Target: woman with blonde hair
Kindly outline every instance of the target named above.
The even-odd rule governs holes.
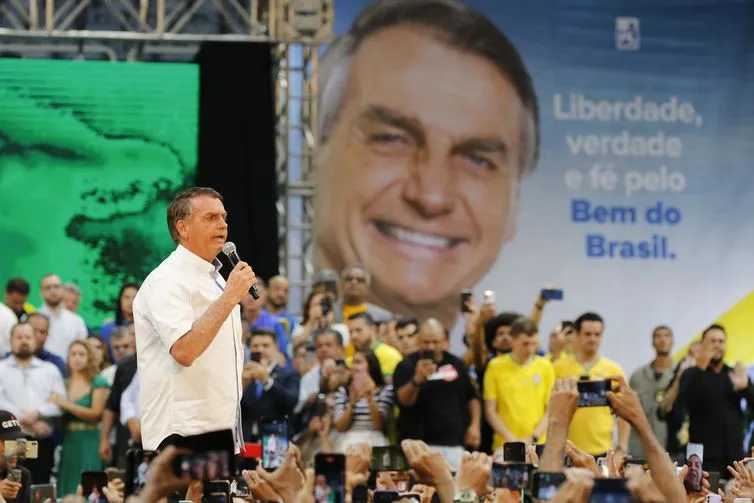
[[[48,401],[59,406],[64,412],[63,421],[64,437],[59,467],[57,491],[60,496],[75,494],[77,486],[80,482],[81,473],[85,471],[101,471],[106,467],[99,456],[99,425],[109,393],[109,384],[100,374],[97,359],[90,345],[81,339],[70,344],[67,358],[68,376],[66,383],[67,397],[53,394]]]

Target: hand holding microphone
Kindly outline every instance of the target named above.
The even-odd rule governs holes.
[[[239,304],[248,291],[256,301],[259,299],[259,293],[256,284],[256,277],[251,267],[246,263],[240,260],[233,242],[226,242],[223,246],[223,251],[228,258],[232,266],[234,267],[229,276],[226,284],[225,291],[235,302]]]

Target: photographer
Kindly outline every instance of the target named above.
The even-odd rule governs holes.
[[[10,413],[6,411],[0,411],[0,497],[9,503],[28,503],[30,496],[29,490],[31,483],[31,474],[26,468],[17,465],[18,457],[9,451],[7,459],[5,443],[10,440],[21,440],[25,438],[19,421]]]

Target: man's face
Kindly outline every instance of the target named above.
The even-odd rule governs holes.
[[[590,353],[595,354],[598,352],[601,342],[603,329],[603,323],[598,321],[586,321],[581,324],[580,329],[576,336],[577,344],[581,349]]]
[[[716,363],[722,361],[725,355],[726,349],[726,335],[721,329],[712,329],[707,332],[702,340],[702,344],[706,346],[711,353],[712,357],[712,361]]]
[[[435,354],[435,359],[439,361],[442,357],[443,348],[446,347],[446,338],[443,330],[441,329],[425,325],[421,329],[418,336],[418,342],[419,350],[428,351],[433,351]]]
[[[256,300],[250,294],[246,294],[242,300],[241,305],[243,312],[244,319],[249,322],[255,321],[261,312],[263,305],[263,300],[260,293],[260,299]]]
[[[401,328],[396,329],[397,340],[398,344],[398,349],[404,357],[418,350],[418,344],[417,337],[418,327],[413,323]]]
[[[327,333],[316,336],[315,346],[317,358],[320,363],[330,358],[339,358],[342,354],[342,348],[339,344],[335,336]]]
[[[673,346],[673,337],[672,332],[668,329],[662,328],[657,330],[656,330],[653,336],[653,346],[658,356],[666,356],[670,354]]]
[[[342,291],[345,297],[353,299],[365,299],[369,291],[369,286],[367,283],[367,277],[363,270],[353,268],[342,278]]]
[[[357,261],[365,264],[373,275],[372,292],[379,298],[396,298],[398,302],[414,306],[431,305],[441,301],[457,303],[458,291],[480,279],[495,261],[503,244],[514,236],[523,121],[523,109],[515,89],[494,65],[478,57],[458,51],[411,26],[385,29],[366,40],[353,57],[348,88],[333,133],[320,149],[316,200],[318,253],[336,269]]]
[[[41,284],[40,282],[41,295],[47,304],[52,307],[57,307],[62,301],[63,292],[61,279],[56,275],[51,275],[42,279]]]
[[[512,339],[511,345],[513,354],[522,361],[528,360],[530,358],[535,354],[539,346],[539,335],[537,334],[530,335],[524,334],[520,334],[520,335]]]
[[[312,366],[312,359],[309,351],[307,347],[300,347],[294,352],[293,365],[294,369],[298,372],[299,375],[304,375]]]
[[[512,346],[511,327],[510,325],[502,325],[497,328],[495,335],[492,342],[492,349],[496,352],[505,352],[510,351]]]
[[[49,324],[48,320],[39,316],[30,316],[27,323],[32,327],[35,339],[35,347],[39,350],[43,350],[49,331]]]
[[[36,347],[34,333],[33,329],[28,324],[16,327],[11,336],[11,350],[14,355],[22,359],[28,359],[33,355]]]
[[[77,312],[81,300],[81,296],[77,293],[71,290],[63,288],[62,293],[62,297],[63,303],[65,308],[72,312]]]
[[[5,292],[5,304],[12,310],[17,314],[22,312],[25,303],[28,296],[23,294],[19,292]]]
[[[121,337],[111,340],[111,346],[113,354],[113,357],[116,363],[131,355],[135,354],[135,341],[133,337],[129,335],[130,336]]]
[[[369,325],[362,319],[348,320],[348,326],[350,338],[355,348],[365,350],[371,348],[376,336],[375,327]]]
[[[263,359],[268,362],[272,360],[276,349],[276,341],[271,337],[267,335],[257,335],[252,337],[250,343],[250,348],[251,352],[256,352],[260,353]]]
[[[227,239],[227,231],[228,227],[226,221],[227,215],[223,203],[219,199],[208,196],[199,196],[191,199],[191,213],[187,218],[176,223],[182,241],[188,249],[206,260],[210,261],[220,253],[223,245]]]
[[[268,296],[270,304],[276,308],[281,309],[286,307],[288,303],[289,282],[283,278],[277,278],[272,281],[270,281],[268,291]]]

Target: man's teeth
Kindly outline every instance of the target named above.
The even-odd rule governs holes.
[[[454,244],[453,240],[446,238],[436,236],[432,236],[420,233],[403,228],[390,225],[384,225],[383,228],[386,232],[386,233],[399,240],[411,243],[420,246],[440,248],[451,248]]]

